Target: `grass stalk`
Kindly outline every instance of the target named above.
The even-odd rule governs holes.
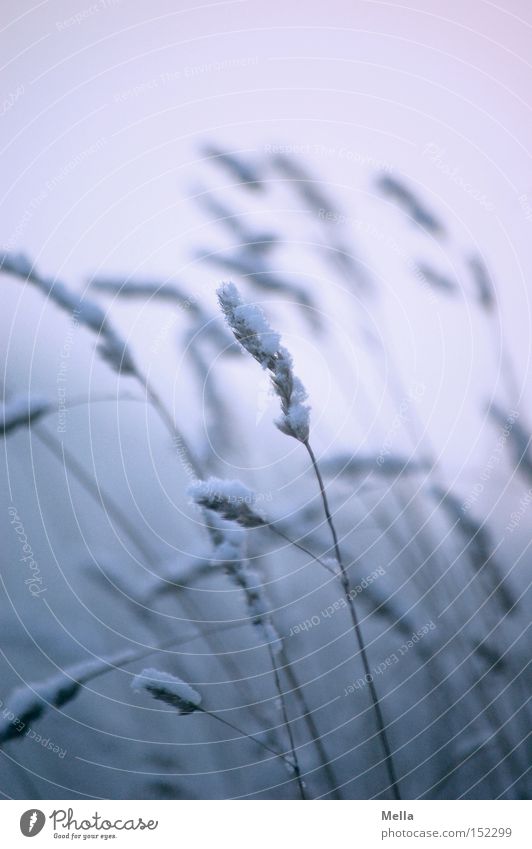
[[[259,746],[282,760],[295,770],[297,766],[283,753],[279,752],[262,741],[253,734],[245,731],[236,725],[222,717],[217,713],[208,710],[200,706],[195,709],[199,712],[211,717],[236,732],[240,735],[254,742]]]
[[[294,736],[288,712],[285,698],[274,653],[270,644],[268,642],[268,649],[276,688],[279,696],[283,720],[287,733],[289,741],[295,777],[301,799],[305,800],[306,796],[296,749]]]
[[[400,801],[401,797],[399,786],[385,724],[378,696],[371,672],[364,640],[355,605],[349,590],[349,579],[342,558],[336,529],[333,521],[323,480],[316,457],[309,441],[307,440],[303,443],[308,452],[319,487],[325,514],[331,533],[335,554],[340,570],[340,579],[349,609],[367,679],[372,701],[378,730],[385,756],[385,762],[394,798]]]

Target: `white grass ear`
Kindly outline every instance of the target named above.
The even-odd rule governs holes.
[[[154,698],[164,702],[177,709],[181,715],[188,715],[198,710],[201,703],[201,695],[183,680],[166,672],[152,668],[147,668],[134,678],[131,687],[135,692],[146,692]]]
[[[271,328],[260,307],[243,302],[236,286],[232,283],[224,283],[217,290],[219,303],[228,324],[237,340],[242,346],[263,368],[269,372],[273,388],[280,400],[282,415],[275,423],[281,431],[303,443],[308,442],[310,421],[310,407],[305,404],[307,393],[300,379],[294,375],[292,358],[289,352],[280,342],[280,335]]]

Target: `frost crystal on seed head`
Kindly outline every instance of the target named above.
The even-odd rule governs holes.
[[[221,565],[237,587],[243,591],[246,604],[252,624],[260,628],[266,645],[268,645],[273,654],[277,655],[282,649],[282,641],[271,619],[269,609],[260,577],[249,567],[246,551],[246,532],[241,526],[220,518],[218,513],[211,512],[213,524],[210,529],[215,531],[216,544],[211,562],[215,565]]]
[[[177,709],[182,716],[195,712],[201,704],[201,697],[199,693],[181,679],[166,672],[152,668],[147,668],[139,675],[135,676],[131,686],[134,691],[141,692],[146,691],[154,698],[162,701]]]
[[[275,423],[282,432],[302,442],[307,442],[309,435],[310,408],[304,403],[307,399],[307,393],[300,379],[294,375],[292,358],[288,350],[281,345],[279,334],[272,330],[260,307],[243,302],[235,285],[231,283],[224,283],[217,291],[219,302],[225,317],[237,340],[257,361],[265,369],[269,371],[274,389],[281,401],[282,415]]]
[[[218,513],[225,519],[238,522],[242,527],[256,527],[264,524],[264,521],[253,508],[257,499],[254,493],[238,480],[225,480],[212,477],[204,481],[197,481],[189,487],[188,493],[198,505]]]
[[[276,392],[280,399],[283,415],[275,421],[276,426],[284,433],[297,439],[303,443],[309,438],[309,430],[310,408],[304,403],[308,397],[305,389],[300,379],[293,374],[293,364],[291,355],[284,347],[280,347],[272,376],[272,382]]]
[[[234,283],[226,283],[221,285],[217,292],[220,305],[225,317],[237,340],[264,368],[268,368],[271,360],[278,350],[280,343],[280,336],[272,330],[261,309],[256,305],[244,303]]]

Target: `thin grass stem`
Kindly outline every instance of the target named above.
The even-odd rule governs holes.
[[[289,740],[291,753],[293,761],[293,767],[301,799],[306,800],[304,785],[302,779],[291,723],[289,717],[284,694],[274,653],[270,644],[268,644],[268,649],[276,687],[279,696],[284,724],[286,728]]]
[[[364,640],[355,605],[349,590],[349,579],[341,555],[337,533],[330,510],[324,483],[315,454],[308,440],[304,444],[310,458],[318,483],[326,517],[331,533],[335,554],[340,570],[340,578],[352,620],[364,668],[366,675],[371,696],[378,730],[385,756],[385,761],[393,794],[396,800],[401,800],[399,786],[385,724],[378,696],[371,672]]]

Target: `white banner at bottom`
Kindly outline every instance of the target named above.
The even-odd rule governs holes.
[[[116,846],[121,848],[143,846],[206,847],[229,846],[233,849],[268,849],[295,846],[311,849],[328,849],[338,843],[341,849],[383,847],[443,847],[482,846],[495,849],[530,849],[532,842],[530,822],[532,803],[525,801],[419,801],[402,803],[373,801],[322,802],[256,801],[155,801],[151,800],[79,801],[10,801],[0,802],[1,841],[4,847],[27,846],[29,839],[35,838],[35,847],[81,844]]]

